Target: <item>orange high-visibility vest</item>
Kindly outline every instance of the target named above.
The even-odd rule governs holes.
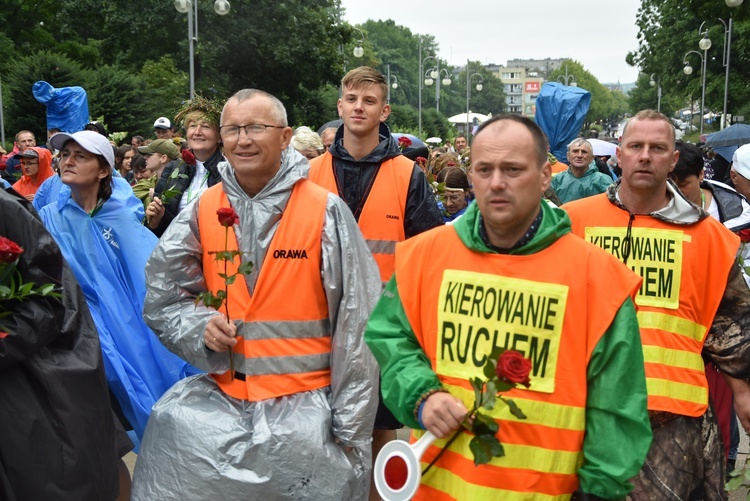
[[[328,317],[328,305],[321,278],[321,236],[328,192],[303,179],[296,184],[263,262],[253,295],[249,293],[244,276],[240,273],[233,284],[226,286],[219,273],[224,273],[224,262],[214,260],[214,253],[225,249],[225,228],[219,224],[216,212],[219,208],[230,206],[221,183],[206,190],[200,199],[199,226],[203,251],[203,271],[208,289],[215,294],[220,290],[227,289],[230,316],[232,320],[242,320],[237,329],[237,343],[233,349],[235,376],[233,381],[229,372],[212,375],[223,391],[235,398],[256,401],[322,388],[330,385],[331,326]],[[229,227],[228,250],[238,250],[234,228]],[[236,257],[233,263],[228,263],[227,275],[236,274],[240,261]]]
[[[382,162],[358,219],[358,225],[379,268],[382,283],[388,282],[394,271],[394,253],[396,243],[405,240],[404,224],[406,204],[409,185],[414,167],[414,162],[400,155]],[[339,186],[334,172],[332,155],[328,152],[310,161],[309,179],[333,193],[340,196]]]
[[[638,215],[632,222],[632,244],[626,265],[644,279],[636,299],[649,397],[648,409],[695,417],[704,414],[708,405],[708,388],[701,351],[726,287],[727,279],[739,245],[739,238],[711,217],[692,225],[667,224],[647,215]],[[623,260],[623,248],[630,216],[628,212],[615,206],[602,194],[573,202],[563,206],[571,216],[573,232]]]
[[[569,233],[549,247],[531,255],[504,255],[471,251],[461,241],[453,227],[442,227],[425,233],[396,246],[396,273],[399,296],[413,331],[444,388],[470,408],[475,400],[469,378],[484,378],[482,370],[494,346],[518,350],[532,361],[531,388],[518,387],[503,395],[514,400],[528,418],[520,421],[509,413],[508,407],[499,401],[490,413],[500,425],[499,437],[507,455],[475,468],[469,446],[472,435],[463,431],[424,479],[415,499],[446,500],[495,499],[528,499],[528,493],[543,493],[552,499],[563,498],[578,489],[577,472],[582,463],[587,393],[587,369],[591,354],[628,296],[635,295],[641,280],[610,256]],[[424,468],[447,442],[441,439],[422,458]]]

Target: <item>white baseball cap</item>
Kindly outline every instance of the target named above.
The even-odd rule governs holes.
[[[115,162],[114,152],[112,146],[106,137],[96,132],[84,130],[71,134],[61,132],[53,135],[49,141],[50,145],[57,150],[62,150],[65,143],[71,140],[75,141],[77,144],[90,153],[103,156],[111,167],[114,168]]]
[[[169,119],[165,117],[159,117],[154,123],[154,128],[169,129],[171,128],[171,123]]]
[[[736,150],[733,156],[731,169],[734,170],[743,177],[750,180],[750,144],[745,144]]]

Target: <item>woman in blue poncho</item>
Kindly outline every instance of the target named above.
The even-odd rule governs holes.
[[[95,132],[82,131],[73,134],[59,133],[50,138],[50,144],[60,151],[60,179],[70,190],[61,191],[60,198],[42,209],[40,214],[44,223],[57,242],[70,265],[84,293],[99,334],[108,383],[120,409],[140,440],[144,431],[152,406],[166,390],[181,378],[198,371],[168,351],[145,324],[141,314],[145,292],[145,264],[157,241],[156,237],[144,227],[128,207],[130,194],[115,192],[126,188],[112,182],[114,150],[105,137]]]

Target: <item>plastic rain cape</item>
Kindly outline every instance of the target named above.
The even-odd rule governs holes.
[[[567,163],[567,145],[578,136],[589,108],[592,94],[582,88],[562,85],[558,83],[548,82],[543,85],[536,102],[536,122],[548,137],[551,151],[560,162]]]
[[[124,193],[125,186],[116,182],[113,195],[94,216],[90,216],[71,198],[69,189],[61,190],[59,200],[43,208],[40,214],[44,223],[57,242],[74,273],[84,293],[99,334],[108,384],[133,427],[138,439],[142,438],[153,404],[175,383],[183,378],[201,372],[167,350],[143,321],[142,310],[145,293],[145,265],[157,241],[157,237],[141,224],[131,207],[139,203],[132,194]]]

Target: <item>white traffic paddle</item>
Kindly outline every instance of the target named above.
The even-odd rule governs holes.
[[[376,460],[374,468],[374,479],[377,490],[384,501],[408,501],[414,496],[421,482],[422,474],[420,464],[421,458],[427,449],[437,438],[428,430],[414,445],[401,440],[391,441],[382,448]]]

